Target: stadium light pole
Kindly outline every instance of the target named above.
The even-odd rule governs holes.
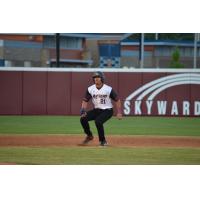
[[[194,33],[194,55],[193,64],[193,68],[196,68],[197,66],[197,33]]]
[[[56,66],[59,67],[60,67],[60,33],[56,33]]]
[[[197,41],[199,41],[200,39],[200,33],[197,33]]]
[[[155,40],[158,40],[158,33],[155,33]]]
[[[144,62],[144,33],[141,33],[140,36],[140,43],[139,58],[140,68],[143,68]]]

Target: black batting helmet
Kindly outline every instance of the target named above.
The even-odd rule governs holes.
[[[95,71],[92,77],[94,79],[96,77],[100,77],[102,82],[104,82],[105,78],[105,76],[103,72],[97,71],[96,73]]]

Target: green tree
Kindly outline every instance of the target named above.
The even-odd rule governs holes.
[[[184,66],[181,62],[180,64],[180,52],[178,47],[177,46],[172,54],[172,60],[170,64],[170,67],[173,68],[184,68]]]

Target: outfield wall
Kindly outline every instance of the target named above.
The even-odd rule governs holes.
[[[87,87],[93,83],[91,77],[94,71],[100,70],[105,72],[106,79],[106,83],[114,88],[119,94],[122,101],[124,115],[132,115],[169,116],[200,116],[200,70],[182,69],[177,70],[167,69],[85,69],[41,68],[5,68],[0,68],[0,115],[79,115],[80,106]],[[90,103],[90,108],[93,106]]]

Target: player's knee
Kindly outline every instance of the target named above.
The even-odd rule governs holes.
[[[97,120],[95,120],[96,127],[97,126],[102,126],[103,124],[101,121]]]
[[[83,123],[87,121],[87,118],[85,117],[81,117],[80,120],[81,123]]]

